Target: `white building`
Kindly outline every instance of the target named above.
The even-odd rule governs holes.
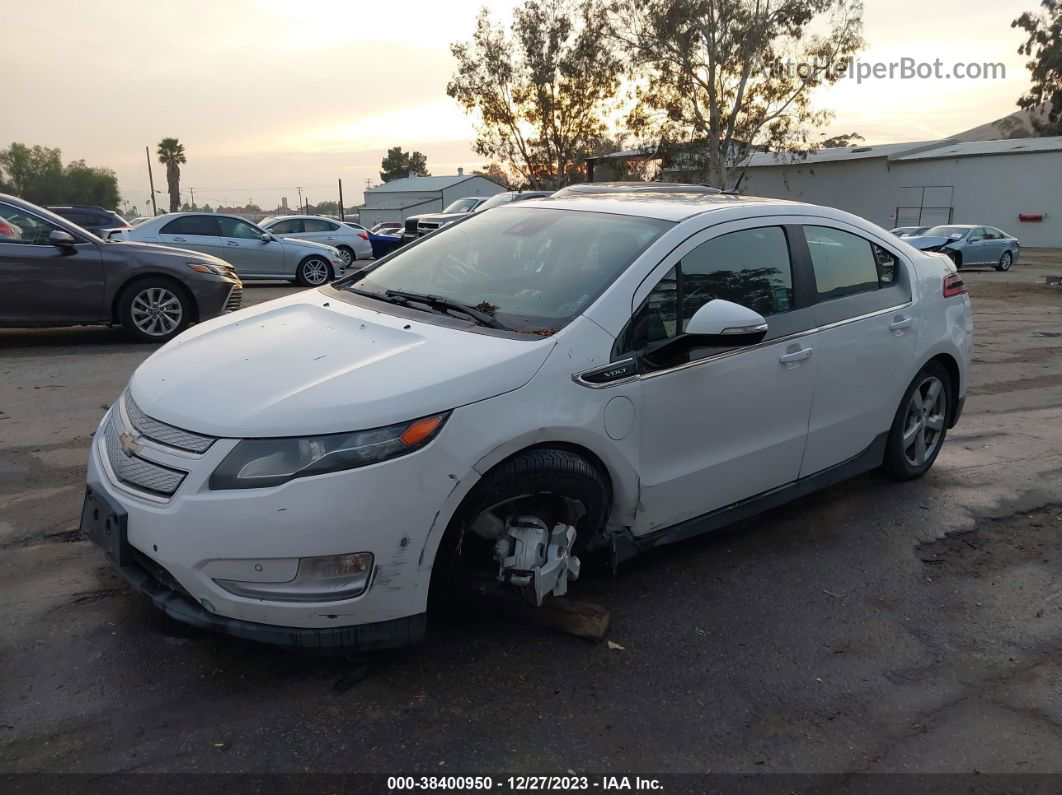
[[[445,176],[410,177],[394,180],[366,190],[364,204],[360,209],[360,223],[368,228],[384,221],[403,221],[409,216],[440,211],[456,199],[474,196],[491,196],[504,191],[505,187],[487,178],[477,175],[465,175],[460,168],[457,175]]]
[[[838,207],[886,227],[945,224],[982,224],[997,227],[1017,237],[1027,247],[1062,247],[1062,136],[969,142],[946,140],[826,149],[811,153],[804,159],[789,161],[764,152],[754,155],[739,188],[742,194],[788,199]]]

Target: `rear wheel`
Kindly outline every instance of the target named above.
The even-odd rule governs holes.
[[[930,362],[919,373],[908,388],[898,409],[888,438],[883,469],[888,476],[898,480],[907,480],[921,477],[933,465],[945,438],[951,409],[951,378],[945,367],[938,362]]]
[[[996,267],[996,271],[1008,271],[1011,267],[1013,263],[1013,254],[1009,251],[1005,251],[1002,255]]]
[[[323,285],[331,281],[332,273],[330,263],[322,257],[314,255],[306,258],[300,264],[296,273],[296,281],[301,285],[314,287]]]
[[[121,325],[126,332],[139,342],[159,343],[168,341],[187,328],[191,321],[193,312],[192,300],[186,291],[176,283],[163,278],[150,278],[135,282],[124,289],[118,301],[118,314]]]
[[[349,247],[344,245],[336,247],[340,256],[343,260],[345,265],[348,266],[356,260],[356,253]]]

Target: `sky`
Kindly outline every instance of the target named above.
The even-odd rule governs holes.
[[[380,159],[390,145],[426,153],[430,172],[439,175],[482,167],[483,159],[473,153],[474,123],[444,91],[454,67],[449,43],[471,37],[477,11],[484,5],[506,20],[516,0],[395,0],[183,0],[179,3],[148,3],[141,0],[0,0],[0,148],[13,141],[61,148],[64,158],[115,169],[123,197],[142,211],[150,205],[145,148],[170,135],[184,143],[189,163],[182,168],[182,199],[194,188],[196,204],[277,206],[282,196],[296,206],[299,186],[310,202],[337,199],[337,179],[343,179],[345,205],[359,203],[367,178],[377,182]],[[814,104],[836,114],[826,134],[858,132],[870,143],[932,139],[965,130],[1011,113],[1028,83],[1025,58],[1015,53],[1023,37],[1009,23],[1023,11],[1038,7],[1036,0],[865,0],[864,35],[869,45],[857,58],[867,64],[941,59],[945,73],[956,63],[1002,63],[1005,79],[900,79],[845,79],[815,92]],[[156,190],[165,191],[164,168],[153,163]]]

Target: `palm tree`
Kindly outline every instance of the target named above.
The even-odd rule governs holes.
[[[180,205],[180,165],[187,162],[183,145],[175,138],[163,138],[158,145],[157,153],[159,162],[166,166],[166,174],[169,194],[170,212],[178,212]]]

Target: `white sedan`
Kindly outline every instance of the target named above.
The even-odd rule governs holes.
[[[264,219],[259,225],[273,234],[281,237],[307,240],[331,246],[337,249],[347,265],[356,260],[370,259],[373,255],[368,230],[356,224],[339,221],[320,216],[301,215],[299,216],[277,216]]]

